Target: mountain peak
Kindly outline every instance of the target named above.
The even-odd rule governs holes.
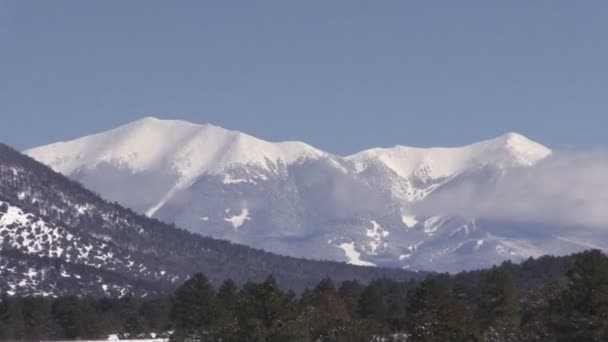
[[[153,116],[146,116],[120,126],[115,129],[132,129],[152,127],[157,127],[157,129],[163,128],[169,129],[177,127],[200,127],[211,126],[213,125],[202,124],[198,124],[183,120],[171,119],[163,119]]]
[[[536,142],[519,133],[515,132],[507,132],[495,138],[488,140],[514,146],[521,145],[527,145],[532,144],[536,145],[540,144]]]
[[[181,120],[163,120],[150,115],[110,130],[66,142],[60,142],[27,150],[25,153],[50,166],[58,172],[69,175],[83,168],[95,168],[98,164],[108,163],[128,169],[135,172],[153,169],[164,169],[170,172],[174,171],[186,178],[194,177],[206,172],[217,172],[236,164],[253,164],[266,165],[268,160],[276,163],[280,162],[290,164],[302,158],[312,158],[326,154],[311,146],[298,142],[287,142],[273,143],[259,139],[241,132],[229,130],[209,124],[197,124]]]
[[[484,147],[482,148],[495,151],[499,150],[508,152],[511,156],[515,158],[517,163],[524,165],[531,165],[549,156],[552,152],[549,148],[537,142],[532,140],[521,134],[514,132],[509,132],[493,139],[470,145],[473,146]]]
[[[493,165],[500,167],[507,165],[516,166],[530,166],[549,156],[551,152],[548,148],[517,133],[510,132],[494,138],[459,147],[438,147],[424,148],[401,146],[400,145],[390,148],[376,148],[360,152],[346,158],[354,162],[357,170],[364,170],[367,164],[381,162],[402,177],[409,178],[414,174],[423,170],[428,177],[435,178],[441,178],[452,177],[465,171],[487,165]]]

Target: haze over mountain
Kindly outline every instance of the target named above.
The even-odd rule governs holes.
[[[272,143],[241,133],[210,125],[200,125],[182,121],[160,120],[148,117],[108,131],[67,142],[56,143],[24,151],[30,156],[99,193],[105,198],[199,234],[225,239],[285,255],[345,261],[356,265],[385,266],[443,271],[456,271],[487,266],[509,259],[518,260],[545,254],[564,254],[600,244],[587,226],[575,230],[565,224],[496,215],[486,215],[473,210],[471,215],[448,209],[455,202],[471,203],[492,189],[545,161],[552,153],[550,149],[517,133],[510,133],[488,140],[461,147],[445,148],[415,148],[402,146],[369,149],[344,158],[299,142]]]

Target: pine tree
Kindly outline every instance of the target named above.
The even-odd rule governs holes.
[[[308,326],[310,336],[315,340],[326,340],[331,337],[337,335],[341,327],[351,319],[346,305],[342,299],[338,294],[333,282],[328,277],[319,282],[313,290],[302,296],[301,303],[304,310],[304,316]]]
[[[68,339],[97,339],[105,337],[109,333],[102,324],[103,320],[101,315],[91,304],[91,299],[80,299],[73,296],[69,297],[60,298],[53,303],[52,312],[54,318],[61,330],[61,335]]]
[[[482,284],[480,299],[480,315],[482,324],[485,330],[484,334],[486,341],[490,342],[495,341],[518,341],[521,339],[519,335],[519,325],[521,320],[518,296],[510,277],[502,268],[493,267],[491,270],[487,271]]]
[[[0,309],[0,338],[10,340],[22,340],[25,336],[25,326],[23,318],[23,308],[21,302],[17,299],[9,297],[6,293],[3,293]]]
[[[21,298],[23,311],[23,318],[25,329],[25,339],[33,341],[47,339],[51,337],[57,332],[51,315],[51,310],[50,301],[41,297],[27,297],[22,299]]]
[[[200,338],[215,320],[217,311],[215,293],[206,276],[200,272],[194,275],[176,290],[172,303],[171,317],[174,323],[175,329],[175,339],[180,340],[193,337]]]
[[[140,310],[140,314],[145,321],[147,326],[151,329],[152,332],[161,332],[171,330],[171,324],[169,314],[171,306],[171,302],[167,298],[163,297],[161,298],[153,299],[142,303]]]
[[[434,280],[428,280],[421,283],[419,287],[411,291],[408,304],[408,315],[407,326],[411,341],[438,342],[461,341],[481,341],[480,333],[472,313],[462,304],[451,298],[446,289],[442,287]]]
[[[139,304],[137,300],[131,296],[125,296],[120,299],[118,303],[120,312],[120,317],[123,324],[123,329],[122,333],[126,336],[130,338],[136,337],[140,335],[145,335],[149,332],[144,320],[140,313]]]
[[[372,283],[365,288],[361,294],[358,305],[358,312],[360,317],[373,319],[381,321],[386,317],[387,307],[382,294],[376,284],[372,282]]]
[[[239,297],[237,286],[231,279],[228,279],[223,282],[218,291],[217,297],[218,307],[218,315],[213,335],[217,340],[228,340],[234,337],[238,329],[237,313],[236,313]]]
[[[302,297],[302,304],[305,306],[309,306],[315,308],[318,312],[322,313],[322,319],[325,321],[342,321],[350,319],[350,316],[346,305],[342,299],[338,294],[332,279],[326,278],[319,282],[319,284],[307,295]]]
[[[233,310],[238,300],[238,289],[235,283],[232,279],[226,279],[221,285],[218,291],[217,297],[218,301],[222,308]]]
[[[281,330],[287,322],[296,318],[297,314],[296,308],[289,295],[280,289],[273,277],[269,277],[265,282],[259,284],[253,283],[247,283],[241,292],[239,302],[237,306],[237,313],[238,327],[237,340],[242,341],[264,341],[269,339],[276,334],[280,336],[283,332]]]
[[[359,299],[365,287],[355,280],[351,281],[344,281],[339,288],[338,293],[345,303],[349,312],[350,316],[354,318],[358,317],[358,311]]]
[[[573,266],[567,273],[568,285],[561,295],[552,305],[552,312],[557,318],[553,323],[553,327],[562,341],[608,341],[608,258],[598,250],[592,250],[576,255]]]

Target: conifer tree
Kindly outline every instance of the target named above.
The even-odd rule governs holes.
[[[521,339],[518,333],[521,319],[519,302],[517,293],[512,283],[510,276],[501,268],[493,267],[486,274],[483,280],[480,297],[480,315],[486,341],[490,342],[495,341],[518,341]]]
[[[552,312],[559,318],[553,323],[553,327],[561,341],[608,341],[608,258],[598,250],[592,250],[576,255],[573,265],[567,274],[568,285],[559,298],[553,303]]]
[[[339,288],[338,293],[345,303],[349,312],[350,316],[354,318],[358,317],[358,311],[359,299],[365,287],[355,280],[351,281],[344,281]]]
[[[297,313],[296,309],[289,295],[281,290],[273,277],[269,277],[262,283],[258,284],[250,282],[246,284],[241,292],[239,302],[237,306],[238,331],[236,340],[241,341],[265,341],[283,333],[281,330],[288,321],[292,320],[296,317]]]
[[[382,294],[376,284],[372,282],[372,283],[365,288],[361,294],[359,300],[358,311],[359,315],[363,318],[368,318],[378,320],[382,320],[386,315],[387,307]]]
[[[175,326],[175,335],[177,340],[182,340],[188,338],[201,338],[206,328],[210,327],[216,317],[216,301],[214,291],[205,275],[201,273],[197,273],[178,288],[173,299],[171,316]]]
[[[25,338],[25,326],[23,318],[23,310],[21,302],[8,296],[5,292],[2,296],[0,308],[0,338],[10,340],[10,339],[17,340],[21,340]]]
[[[434,280],[428,280],[421,283],[419,287],[411,291],[409,298],[408,309],[408,317],[407,326],[411,341],[430,342],[471,341],[481,341],[479,330],[472,314],[464,305],[451,298],[447,290],[442,287]]]

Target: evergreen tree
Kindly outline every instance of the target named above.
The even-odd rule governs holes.
[[[464,304],[472,310],[477,308],[478,304],[478,290],[476,287],[475,274],[467,272],[462,272],[455,275],[452,280],[452,295],[455,299]]]
[[[412,341],[437,342],[462,341],[481,341],[479,330],[472,314],[463,304],[456,301],[450,297],[446,289],[433,280],[427,280],[417,288],[411,291],[408,306],[408,314],[407,327]]]
[[[279,288],[273,277],[269,277],[267,280],[260,284],[252,283],[247,283],[241,292],[240,298],[237,308],[238,331],[236,338],[239,341],[264,341],[283,334],[282,330],[287,322],[297,317],[297,309],[292,301],[290,296]]]
[[[18,300],[10,297],[5,292],[2,296],[2,300],[0,308],[0,338],[10,340],[10,339],[17,340],[21,340],[25,338],[25,326],[23,318],[23,308],[22,303]]]
[[[333,282],[328,278],[324,278],[312,291],[302,296],[301,304],[304,308],[310,336],[315,340],[324,340],[337,334],[340,329],[350,318],[346,305],[342,299],[338,294]]]
[[[238,289],[235,283],[232,279],[226,279],[221,285],[218,291],[217,298],[220,305],[224,308],[228,309],[233,310],[237,303],[238,299]]]
[[[532,342],[553,342],[557,341],[557,337],[552,328],[552,323],[555,318],[550,304],[558,302],[563,290],[560,285],[552,283],[540,286],[529,291],[523,299],[522,317],[521,328],[520,326],[522,340]]]
[[[129,338],[137,337],[141,335],[145,335],[149,332],[144,319],[140,313],[139,304],[137,300],[131,296],[123,296],[118,302],[120,318],[123,324],[122,334]]]
[[[483,327],[485,329],[484,334],[486,341],[490,342],[495,341],[518,341],[521,339],[518,333],[521,318],[517,292],[512,283],[510,276],[501,268],[494,267],[487,272],[482,283],[480,299],[480,316]]]
[[[51,304],[49,300],[41,297],[27,297],[22,299],[23,320],[25,329],[24,334],[25,339],[30,341],[47,339],[56,335],[57,333],[57,329],[54,324],[51,313]]]
[[[68,339],[97,339],[106,337],[110,332],[104,329],[102,316],[95,309],[91,304],[89,299],[81,299],[73,297],[68,297],[60,298],[53,303],[52,310],[52,314],[61,331],[61,335]]]
[[[309,306],[315,308],[320,313],[322,313],[322,319],[325,321],[342,321],[350,319],[349,313],[345,303],[339,295],[332,280],[328,278],[324,278],[308,295],[302,297],[302,304],[305,306]]]
[[[572,268],[567,272],[568,286],[552,305],[552,313],[557,318],[553,323],[553,327],[561,341],[608,341],[608,258],[598,250],[592,250],[576,255]]]
[[[350,316],[354,318],[358,316],[358,309],[360,296],[363,291],[365,287],[355,280],[351,281],[344,281],[339,288],[338,293],[345,303],[349,312]]]
[[[162,298],[158,298],[147,301],[141,304],[140,310],[140,314],[152,332],[157,332],[155,333],[171,330],[171,323],[169,315],[171,304],[170,299],[163,297]]]
[[[175,338],[178,340],[183,340],[187,338],[202,338],[202,336],[215,320],[217,311],[215,293],[208,280],[205,275],[201,273],[197,273],[176,290],[172,303],[171,317],[175,328]]]
[[[387,308],[384,299],[380,290],[375,283],[372,283],[363,290],[359,299],[358,312],[360,317],[374,319],[380,321],[386,316]]]
[[[216,338],[226,340],[236,334],[238,327],[237,315],[236,311],[239,300],[239,296],[237,286],[231,279],[226,279],[221,285],[218,291],[217,297],[218,307],[218,315],[214,335]]]

